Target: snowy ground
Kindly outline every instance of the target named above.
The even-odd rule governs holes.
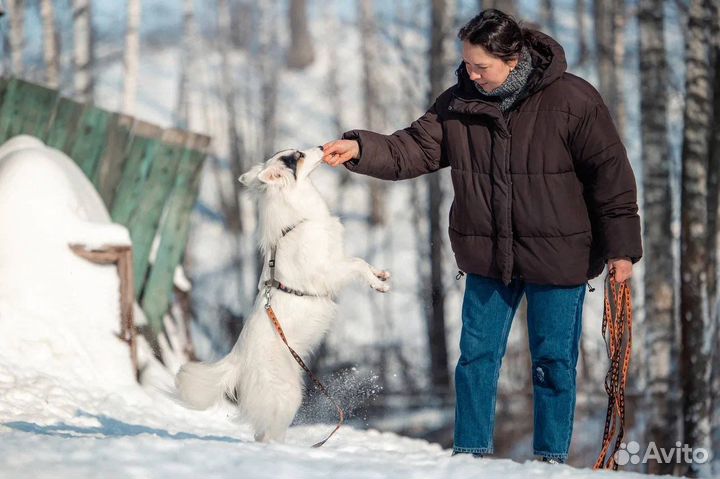
[[[464,456],[451,457],[450,452],[430,443],[372,430],[362,431],[344,426],[323,448],[313,449],[308,446],[332,430],[332,425],[299,426],[291,428],[287,444],[264,445],[253,442],[249,429],[228,419],[229,410],[222,408],[204,412],[186,410],[173,403],[158,392],[148,391],[139,386],[129,386],[121,391],[105,390],[97,384],[67,381],[23,367],[2,352],[0,358],[0,476],[5,477],[214,477],[358,477],[366,478],[515,477],[531,478],[570,477],[641,477],[636,474],[581,470],[562,465],[551,466],[534,461],[520,463],[505,459],[474,459]]]

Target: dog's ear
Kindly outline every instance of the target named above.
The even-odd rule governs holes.
[[[271,165],[266,167],[260,171],[257,177],[260,182],[267,184],[279,184],[288,181],[288,170],[281,164],[277,162],[273,162]]]
[[[258,176],[264,165],[262,164],[257,164],[245,173],[240,176],[238,180],[243,186],[250,187],[255,183],[259,182]]]

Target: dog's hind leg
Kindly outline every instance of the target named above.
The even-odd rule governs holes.
[[[266,442],[273,441],[280,442],[284,441],[287,430],[292,422],[302,402],[302,385],[299,367],[288,363],[288,367],[276,371],[277,377],[271,382],[257,382],[245,391],[252,391],[242,397],[243,401],[242,406],[243,413],[252,426],[255,433],[255,439],[260,442]]]

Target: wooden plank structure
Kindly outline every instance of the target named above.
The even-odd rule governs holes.
[[[135,297],[148,319],[150,338],[152,344],[163,329],[163,318],[172,301],[175,268],[181,263],[188,235],[190,214],[198,194],[200,175],[210,141],[210,137],[176,129],[163,129],[129,116],[104,110],[91,104],[82,104],[61,96],[57,91],[14,78],[0,78],[0,144],[16,134],[28,134],[38,137],[50,146],[62,150],[76,162],[98,190],[115,222],[125,225],[129,230],[133,245],[132,258]],[[157,242],[155,258],[150,260],[154,242]]]
[[[140,371],[138,363],[137,348],[134,319],[134,289],[133,285],[134,277],[132,273],[132,246],[103,246],[98,249],[88,249],[87,245],[69,244],[70,248],[79,256],[97,264],[116,264],[120,280],[120,329],[118,337],[129,344],[131,360],[138,382],[140,381]]]

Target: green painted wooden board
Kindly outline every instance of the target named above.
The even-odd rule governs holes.
[[[159,140],[134,135],[129,150],[112,205],[111,214],[113,221],[127,225],[138,207],[144,186],[148,178],[152,161],[160,147]]]
[[[112,114],[91,105],[87,105],[84,109],[77,126],[75,130],[72,146],[68,154],[81,168],[88,178],[92,181],[96,179],[96,172],[107,141],[107,129]]]
[[[115,196],[117,187],[121,179],[123,170],[128,154],[132,140],[133,122],[133,118],[127,115],[119,114],[113,114],[110,121],[108,128],[107,140],[93,183],[97,185],[98,192],[106,205],[111,205]]]
[[[10,79],[4,92],[2,105],[0,109],[0,143],[5,141],[13,136],[20,134],[29,134],[43,139],[57,98],[57,93],[51,89],[14,79]]]
[[[144,183],[134,211],[127,225],[130,231],[134,252],[134,265],[136,293],[138,298],[142,299],[141,293],[144,289],[145,276],[149,267],[149,261],[152,244],[159,226],[164,207],[173,185],[174,176],[178,166],[178,162],[183,152],[179,146],[160,144],[156,154],[152,159],[147,179]]]
[[[58,149],[68,154],[72,147],[75,130],[83,111],[83,105],[66,98],[60,98],[57,103],[45,136],[45,141],[48,146]]]
[[[177,172],[174,185],[164,213],[164,220],[159,230],[160,240],[157,255],[153,266],[150,272],[142,301],[142,306],[151,327],[156,333],[163,329],[162,317],[172,302],[174,273],[176,268],[181,262],[187,240],[190,222],[190,214],[198,195],[200,180],[200,174],[205,156],[197,151],[185,150],[185,154]]]

